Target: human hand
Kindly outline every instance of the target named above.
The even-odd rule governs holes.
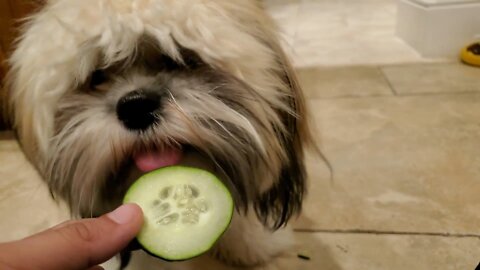
[[[105,262],[126,247],[139,231],[143,222],[143,216],[140,207],[134,204],[126,204],[109,213],[97,218],[86,219],[75,221],[68,221],[57,226],[19,241],[0,244],[0,269],[17,270],[31,269],[52,270],[94,270],[102,269],[98,264]]]

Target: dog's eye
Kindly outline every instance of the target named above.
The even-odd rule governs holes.
[[[90,79],[90,87],[91,89],[95,89],[106,82],[108,78],[104,70],[97,70],[93,72]]]
[[[192,51],[186,49],[182,51],[183,58],[186,66],[191,69],[195,69],[200,67],[204,64],[203,63],[200,57]]]
[[[165,55],[159,55],[157,56],[145,59],[145,64],[146,68],[155,71],[171,71],[180,69],[182,67],[180,63],[178,63],[173,59]]]
[[[160,60],[162,65],[164,69],[169,70],[178,70],[180,67],[179,63],[176,62],[176,61],[169,57],[165,56],[163,56]]]

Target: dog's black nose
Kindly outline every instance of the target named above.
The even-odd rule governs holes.
[[[154,92],[142,89],[140,89],[131,92],[122,97],[118,102],[116,107],[117,117],[128,129],[135,130],[145,130],[157,121],[156,111],[160,108],[160,95]]]

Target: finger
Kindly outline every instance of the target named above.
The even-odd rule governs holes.
[[[56,225],[55,226],[48,229],[49,230],[53,230],[65,227],[71,224],[73,224],[79,221],[77,220],[68,220],[66,221],[65,221]]]
[[[3,252],[0,252],[0,261],[6,261],[15,266],[23,266],[26,262],[30,267],[34,264],[36,269],[66,270],[87,269],[105,261],[112,257],[126,247],[139,231],[143,221],[141,210],[137,205],[132,204],[128,204],[120,207],[114,211],[98,218],[81,220],[76,222],[69,222],[55,228],[25,239],[21,240],[9,245],[8,249],[8,253],[13,255],[16,261],[12,262],[12,258],[1,258]]]

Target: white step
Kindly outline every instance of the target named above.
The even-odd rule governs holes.
[[[461,48],[470,42],[480,39],[480,0],[398,0],[398,7],[396,32],[398,36],[404,40],[424,57],[437,58],[457,58]]]

